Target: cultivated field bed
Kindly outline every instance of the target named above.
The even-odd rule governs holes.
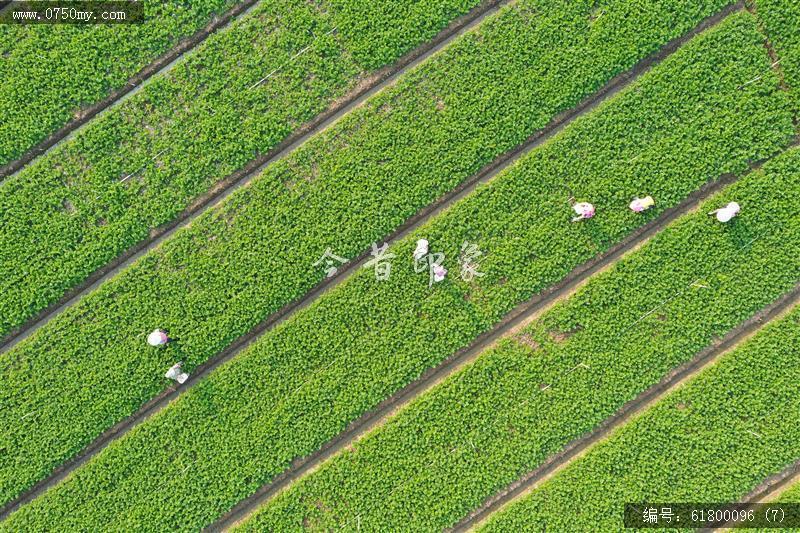
[[[765,327],[763,331],[668,396],[526,497],[497,514],[479,531],[540,531],[543,525],[559,530],[579,531],[588,529],[617,530],[622,528],[622,502],[656,501],[661,502],[717,502],[736,501],[767,477],[800,458],[800,442],[796,414],[800,408],[800,390],[795,386],[800,375],[800,356],[796,349],[800,341],[800,308],[786,317]]]
[[[245,529],[286,531],[305,523],[316,529],[352,529],[357,516],[365,529],[401,529],[436,530],[451,526],[499,489],[534,469],[567,444],[592,429],[663,376],[687,361],[800,281],[800,260],[789,251],[800,242],[800,224],[786,191],[800,187],[800,150],[795,149],[742,179],[673,224],[582,288],[578,293],[491,350],[438,387],[416,399],[412,405],[362,441],[272,501]],[[734,198],[749,211],[732,227],[723,229],[705,213]],[[641,501],[650,493],[630,500],[620,500],[615,493],[608,501]],[[669,438],[658,438],[653,445],[662,447]],[[656,501],[684,501],[679,497]],[[584,501],[588,494],[572,501]]]
[[[81,26],[77,25],[0,24],[0,118],[0,179],[8,174],[9,164],[25,155],[27,151],[67,124],[81,118],[92,106],[119,90],[155,60],[165,56],[184,39],[189,41],[203,28],[236,4],[236,0],[198,0],[183,2],[172,1],[145,3],[145,22],[141,24]]]
[[[204,513],[193,514],[196,526],[203,525],[287,467],[293,459],[311,452],[355,418],[498,322],[513,306],[554,283],[708,181],[727,173],[745,173],[749,162],[770,156],[791,140],[793,131],[787,95],[768,74],[763,85],[738,89],[743,79],[770,66],[752,16],[741,12],[695,40],[606,105],[570,126],[565,132],[391,249],[398,257],[389,281],[377,282],[371,272],[363,269],[262,338],[251,348],[182,395],[180,399],[104,451],[64,483],[15,516],[47,521],[64,513],[56,509],[68,504],[76,523],[107,524],[107,520],[167,524],[202,500]],[[60,410],[59,439],[64,439],[64,413],[75,412],[75,424],[88,430],[74,433],[75,443],[102,429],[110,416],[131,409],[146,388],[129,389],[132,400],[125,404],[120,396],[138,368],[120,359],[104,361],[105,355],[91,361],[109,369],[91,390],[96,398],[82,405],[74,393],[56,392],[58,401],[47,400],[48,388],[39,385],[41,409]],[[424,236],[453,259],[467,239],[488,253],[481,264],[487,275],[469,284],[458,280],[456,262],[452,259],[453,279],[429,289],[426,276],[412,271],[410,257],[414,238]],[[569,225],[569,190],[610,207],[586,225]],[[33,425],[16,438],[26,446],[28,465],[41,456],[43,465],[57,463],[40,444],[57,430]],[[643,217],[625,211],[628,200],[645,189],[659,198],[658,208]],[[155,390],[160,369],[172,359],[193,353],[161,352],[162,362],[153,357],[141,379]],[[26,355],[20,361],[32,362],[37,353],[30,342],[7,355]],[[59,337],[41,332],[39,347],[51,346]],[[126,384],[115,380],[113,368],[127,367]],[[21,400],[32,384],[21,379],[15,387]],[[600,132],[623,132],[610,143]],[[92,404],[97,421],[92,427],[86,424]],[[122,307],[129,308],[142,298],[141,290]],[[110,475],[115,480],[112,493],[102,489]],[[155,506],[150,498],[169,499],[169,506]],[[8,469],[12,483],[24,474]],[[125,321],[115,320],[112,328],[125,328]],[[75,398],[74,408],[65,409],[65,402]],[[54,417],[39,416],[43,424]]]

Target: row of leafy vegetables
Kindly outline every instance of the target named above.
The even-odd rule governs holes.
[[[471,8],[477,0],[405,0],[384,13],[363,2],[348,4],[348,9],[296,0],[259,3],[249,14],[211,36],[164,76],[159,76],[138,93],[86,126],[73,138],[61,144],[0,185],[0,336],[21,325],[123,252],[149,238],[152,230],[173,220],[224,179],[276,145],[372,75],[378,69],[373,64],[387,65],[413,46],[427,40],[452,19]],[[386,17],[381,24],[391,24],[405,15],[412,27],[395,35],[372,34],[372,50],[360,41],[371,37],[358,24],[373,12]],[[413,28],[414,20],[427,19],[429,23]],[[416,9],[406,14],[402,4]]]
[[[772,72],[753,15],[741,12],[699,37],[632,86],[395,246],[391,278],[380,282],[365,268],[259,339],[249,349],[183,394],[176,402],[110,446],[66,481],[11,517],[4,527],[44,527],[56,519],[62,527],[199,527],[209,523],[288,466],[293,459],[312,452],[356,418],[493,325],[515,305],[560,280],[575,267],[618,242],[705,183],[727,173],[745,173],[750,162],[770,156],[789,143],[794,133],[790,100]],[[73,441],[54,455],[52,431],[43,426],[12,434],[28,465],[38,461],[40,471],[4,468],[8,496],[49,470],[115,420],[125,416],[161,386],[153,377],[172,359],[185,356],[193,366],[200,342],[217,343],[206,358],[224,344],[215,334],[236,326],[236,320],[207,306],[190,311],[171,305],[159,307],[159,297],[204,285],[219,267],[232,268],[239,262],[212,253],[249,206],[243,196],[233,204],[241,210],[209,215],[214,233],[185,233],[130,270],[9,354],[9,397],[18,403],[4,413],[36,406],[37,423],[48,424],[47,410],[60,403],[59,442]],[[754,200],[742,202],[753,213],[738,226],[721,227],[705,216],[687,223],[699,238],[697,264],[720,245],[744,244],[764,222]],[[194,313],[208,326],[180,332],[181,342],[155,355],[136,347],[135,332],[165,315],[179,324]],[[445,282],[429,287],[427,274],[415,272],[411,259],[414,241],[422,236],[446,256],[451,272]],[[525,9],[524,3],[496,18],[482,35],[464,38],[473,47],[487,46],[504,37],[518,43],[517,17],[545,16]],[[783,261],[748,302],[757,310],[792,283],[795,263]],[[457,259],[465,241],[486,252],[481,265],[485,275],[468,282],[460,279]],[[253,273],[238,291],[213,290],[234,304],[257,305],[252,292],[266,285]],[[570,224],[569,195],[590,199],[599,207],[596,217],[584,224]],[[13,367],[44,368],[43,350],[66,371],[47,384],[29,372],[14,372]],[[631,196],[653,193],[658,207],[642,216],[626,209]],[[147,274],[147,264],[161,266],[176,284],[171,291],[147,291],[160,278]],[[55,349],[60,339],[77,337],[66,329],[116,341],[83,344],[78,353],[67,343]],[[289,189],[309,199],[322,186],[323,173],[314,179],[295,182]],[[259,233],[254,231],[238,257],[264,262],[266,255],[258,252]],[[383,124],[402,106],[393,107],[388,92],[380,106],[363,111],[384,113]],[[337,184],[353,205],[360,189],[343,180]],[[92,380],[92,387],[62,379],[67,372]],[[96,397],[85,402],[65,387],[75,387]],[[131,330],[119,315],[123,310],[139,321]],[[24,404],[22,389],[35,390],[34,403]],[[194,260],[205,261],[193,277],[180,272],[194,268]],[[742,306],[726,317],[743,318],[750,308]],[[261,233],[266,222],[289,216],[277,210],[275,218],[260,218]],[[354,128],[364,123],[355,115],[342,124]],[[741,84],[764,71],[761,84]],[[85,365],[91,359],[100,378],[93,378]],[[320,217],[325,203],[306,209]],[[698,242],[681,235],[682,249]],[[458,71],[450,71],[447,82],[454,87]],[[126,377],[116,377],[113,368],[126,368]],[[776,213],[785,213],[785,201],[777,202]],[[63,428],[82,428],[68,436]]]

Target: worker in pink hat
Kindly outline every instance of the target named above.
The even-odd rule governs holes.
[[[151,346],[157,347],[166,345],[171,340],[168,336],[167,331],[160,329],[156,329],[149,334],[147,338],[147,343]]]
[[[640,213],[652,207],[655,203],[653,197],[648,195],[643,198],[636,198],[629,204],[629,208],[636,213]]]
[[[572,218],[572,222],[577,222],[586,219],[592,218],[595,214],[595,210],[594,206],[590,203],[586,202],[577,202],[572,205],[573,210],[577,215],[576,217]]]

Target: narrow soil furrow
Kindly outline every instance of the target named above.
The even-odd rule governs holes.
[[[473,529],[505,505],[532,490],[580,457],[608,435],[657,402],[670,392],[686,382],[755,334],[768,323],[780,317],[800,303],[800,283],[795,288],[731,331],[716,343],[699,352],[693,359],[676,368],[656,384],[647,389],[588,434],[567,444],[559,453],[551,457],[548,461],[496,494],[456,525],[451,531],[461,532]],[[786,479],[799,469],[800,465],[794,465],[794,470],[790,469],[768,480],[754,492],[754,499],[760,499],[773,488],[787,483]]]
[[[764,36],[764,45],[772,62],[771,68],[776,72],[780,80],[781,88],[786,91],[791,90],[786,81],[782,66],[780,64],[780,58],[773,43],[770,39],[768,32],[763,21],[758,13],[757,7],[754,0],[747,0],[745,3],[745,9],[756,17],[759,21],[759,30]]]
[[[800,459],[785,468],[784,470],[767,478],[752,491],[741,499],[739,503],[753,503],[774,501],[787,489],[793,486],[800,481]]]
[[[68,138],[82,126],[103,112],[114,107],[138,91],[153,77],[169,70],[185,54],[192,50],[215,32],[228,26],[231,22],[257,4],[259,0],[243,0],[228,11],[210,21],[207,25],[190,37],[184,39],[164,54],[156,59],[128,80],[125,85],[113,91],[104,99],[88,107],[81,110],[80,116],[71,120],[27,151],[19,158],[0,167],[0,181],[18,172],[32,161]]]
[[[800,481],[800,459],[799,459],[781,471],[767,478],[752,491],[742,498],[737,502],[744,504],[767,503],[779,501],[783,493],[795,487]],[[728,523],[716,528],[704,528],[699,530],[700,533],[707,533],[719,531],[730,531],[734,529]]]
[[[302,126],[272,149],[218,183],[209,191],[198,198],[176,218],[152,231],[149,238],[138,243],[90,275],[83,282],[66,292],[60,300],[46,308],[23,325],[13,330],[0,341],[0,353],[6,351],[33,333],[66,308],[77,302],[83,296],[131,264],[207,211],[220,203],[238,188],[244,186],[261,173],[266,166],[286,156],[311,137],[330,126],[376,93],[391,85],[407,71],[422,63],[464,33],[478,26],[484,19],[512,0],[486,0],[466,15],[456,19],[433,39],[419,46],[394,64],[379,71],[366,82],[309,123]],[[417,217],[427,216],[425,212],[420,212]],[[445,197],[438,202],[448,201]]]
[[[518,307],[493,329],[477,338],[470,347],[453,355],[409,385],[351,424],[347,429],[316,452],[300,460],[253,496],[222,518],[212,529],[235,522],[264,500],[371,428],[382,418],[475,355],[539,309],[571,290],[587,277],[613,263],[629,248],[643,241],[720,189],[736,180],[738,176],[726,175],[715,181],[707,183],[677,206],[666,211],[657,219],[635,231],[616,246],[573,270],[566,278]],[[1,348],[6,350],[29,335],[87,292],[156,246],[211,206],[221,201],[235,189],[247,183],[269,162],[281,158],[314,133],[325,128],[371,95],[394,82],[396,78],[445,46],[455,37],[475,26],[506,2],[490,0],[454,22],[435,39],[383,72],[376,84],[354,95],[340,108],[317,120],[296,139],[286,141],[276,149],[277,153],[252,169],[234,174],[215,195],[197,206],[197,210],[174,222],[157,237],[129,252],[120,264],[110,265],[92,281],[30,328]],[[308,306],[327,290],[336,286],[370,259],[369,250],[341,267],[336,275],[321,282],[302,298],[276,312],[214,357],[195,369],[186,383],[169,387],[141,407],[135,414],[107,430],[79,454],[63,464],[50,475],[0,510],[0,520],[61,481],[117,438],[122,436],[151,415],[163,409],[183,392],[246,348],[261,334],[285,320],[295,312]],[[615,77],[600,90],[569,111],[558,115],[544,128],[530,137],[526,142],[497,158],[455,189],[406,221],[383,241],[393,244],[466,195],[573,122],[616,94],[671,54],[697,34],[717,24],[730,14],[743,8],[741,0],[707,18],[691,31],[672,41],[628,71]]]

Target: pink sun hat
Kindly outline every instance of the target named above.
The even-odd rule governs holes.
[[[151,346],[159,346],[167,344],[169,339],[166,333],[162,330],[156,329],[148,335],[147,339],[147,343]]]
[[[579,220],[592,218],[595,214],[595,208],[592,203],[584,202],[578,202],[572,206],[574,211],[578,216],[572,219],[574,221],[579,221]]]
[[[633,211],[639,213],[644,211],[648,209],[654,205],[654,199],[649,195],[643,198],[636,198],[629,204],[629,208]]]

